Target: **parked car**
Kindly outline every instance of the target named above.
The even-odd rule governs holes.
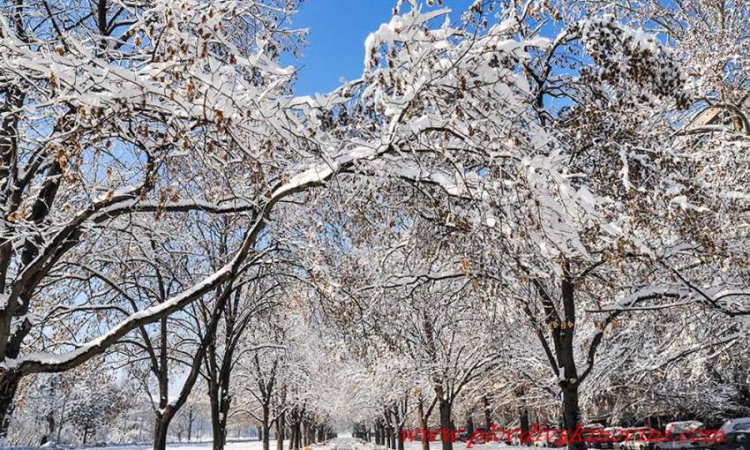
[[[721,442],[714,442],[704,447],[709,450],[750,450],[750,430],[741,430],[739,431],[734,431],[727,433],[725,433],[724,438]]]
[[[685,430],[680,432],[671,432],[661,436],[654,446],[654,450],[672,450],[691,449],[697,447],[697,444],[693,445],[692,439]]]
[[[653,446],[649,439],[649,435],[653,430],[649,428],[638,428],[634,429],[627,429],[626,438],[619,444],[619,449],[624,450],[652,450]]]
[[[654,446],[654,450],[685,450],[703,448],[708,444],[705,440],[703,423],[696,421],[683,421],[681,422],[673,422],[666,425],[665,430],[665,435]]]
[[[592,449],[609,450],[619,448],[619,444],[625,439],[626,435],[624,432],[622,427],[608,427],[603,429],[602,429],[600,434],[587,441],[587,447]]]
[[[534,439],[533,444],[537,447],[548,448],[565,447],[567,442],[563,435],[562,435],[558,429],[545,429],[545,430],[538,432]]]
[[[584,425],[582,431],[581,435],[584,445],[589,448],[595,448],[594,445],[595,441],[601,440],[602,434],[604,429],[603,425],[597,423],[593,423]]]
[[[725,436],[732,432],[744,431],[745,430],[750,430],[750,417],[743,418],[739,418],[727,420],[722,426],[719,430],[724,432]]]
[[[688,432],[699,428],[703,426],[702,422],[694,421],[680,421],[676,422],[672,422],[667,424],[664,431],[668,434],[678,434],[684,432]]]

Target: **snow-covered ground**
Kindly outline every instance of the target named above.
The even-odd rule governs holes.
[[[315,444],[310,446],[310,450],[377,450],[384,448],[343,435],[324,444]],[[206,442],[192,442],[174,443],[166,445],[168,450],[211,450],[211,441]],[[225,450],[262,450],[263,446],[260,441],[231,441],[226,444]],[[470,450],[528,450],[534,447],[518,447],[506,445],[502,443],[477,443],[472,446]],[[144,444],[137,445],[114,445],[103,447],[85,447],[85,450],[150,450],[152,445]],[[404,443],[404,450],[422,450],[422,444],[418,441]],[[455,442],[453,446],[454,450],[467,450],[466,442]],[[440,442],[432,442],[429,450],[440,450]],[[272,450],[276,448],[276,442],[272,440],[270,446]]]
[[[310,445],[310,450],[381,450],[385,448],[346,436],[342,436],[324,444],[316,444]],[[167,450],[212,450],[212,442],[171,443],[167,445]],[[474,443],[470,450],[530,450],[534,447],[525,447],[509,446],[503,443],[491,443]],[[258,441],[228,441],[225,450],[262,450],[262,443]],[[153,446],[145,444],[138,445],[114,445],[103,447],[85,447],[85,450],[149,450]],[[405,450],[421,450],[421,443],[417,441],[405,442]],[[454,442],[454,450],[467,450],[467,443],[461,442]],[[440,450],[440,442],[431,442],[431,450]],[[276,443],[272,440],[269,445],[272,450],[276,449]]]
[[[212,443],[210,442],[192,443],[175,443],[167,445],[168,450],[212,450]],[[262,443],[259,441],[242,441],[240,442],[228,442],[225,447],[226,450],[262,450]],[[87,448],[87,450],[143,450],[150,449],[153,447],[149,445],[137,445],[135,446],[98,447],[91,448]],[[271,449],[275,449],[275,442],[272,442]]]
[[[69,450],[148,450],[152,449],[152,445],[148,444],[114,444],[106,446],[91,446],[81,447],[80,449],[72,448]],[[204,442],[195,442],[171,443],[166,446],[168,450],[212,450],[212,441],[206,441]],[[225,447],[226,450],[262,450],[262,443],[259,441],[228,441]],[[10,447],[10,450],[29,450],[34,449],[34,447]],[[275,441],[270,441],[270,449],[275,450]],[[61,447],[65,449],[69,449],[69,447]]]

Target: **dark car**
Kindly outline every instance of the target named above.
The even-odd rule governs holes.
[[[705,446],[706,449],[711,450],[750,450],[750,431],[740,431],[736,432],[731,432],[726,434],[721,442],[713,442]]]

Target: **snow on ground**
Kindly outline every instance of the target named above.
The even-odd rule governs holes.
[[[90,446],[75,448],[77,447],[60,447],[66,450],[150,450],[154,447],[150,444],[112,444],[107,446]],[[206,441],[204,442],[194,442],[170,443],[166,446],[168,450],[212,450],[212,441]],[[255,440],[251,441],[228,441],[225,447],[226,450],[262,450],[262,442]],[[40,449],[39,447],[11,447],[6,450],[29,450]],[[270,440],[270,449],[275,450],[275,441]]]
[[[386,450],[385,447],[379,446],[353,438],[348,435],[344,435],[325,443],[310,445],[310,450]],[[534,447],[509,446],[503,443],[495,442],[473,444],[471,448],[467,449],[467,442],[455,442],[453,446],[454,450],[534,450]],[[167,445],[167,450],[212,450],[212,444],[209,440],[205,442],[173,443]],[[225,447],[226,450],[263,450],[261,441],[251,440],[253,441],[228,441]],[[125,444],[96,447],[86,447],[79,450],[149,450],[153,447],[148,444],[129,445]],[[405,441],[404,450],[421,450],[421,441]],[[441,446],[439,441],[431,442],[430,450],[440,450]],[[275,450],[277,442],[270,440],[270,449]],[[287,449],[287,442],[283,447]]]

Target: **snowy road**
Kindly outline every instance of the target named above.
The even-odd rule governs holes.
[[[331,441],[330,446],[333,447],[333,450],[354,450],[358,445],[357,441],[353,438],[338,438]]]

